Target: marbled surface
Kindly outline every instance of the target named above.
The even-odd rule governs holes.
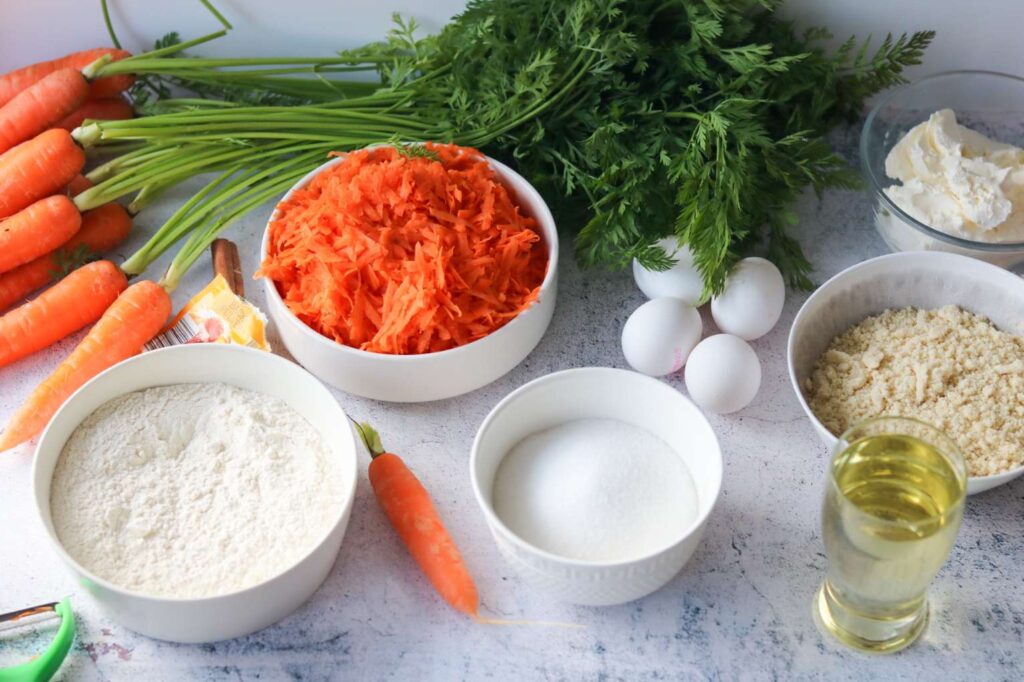
[[[924,638],[912,648],[890,657],[870,657],[842,650],[820,636],[811,618],[810,600],[826,569],[819,529],[819,504],[827,451],[800,410],[785,372],[787,328],[807,294],[790,292],[779,326],[754,344],[763,365],[763,385],[753,404],[735,415],[710,417],[725,452],[724,488],[701,545],[685,569],[667,587],[640,601],[613,608],[582,608],[543,601],[521,582],[498,554],[471,493],[467,462],[474,431],[490,408],[513,388],[551,371],[586,365],[625,366],[617,341],[625,318],[643,299],[627,273],[581,273],[567,257],[561,264],[561,292],[553,323],[539,347],[522,365],[494,384],[457,399],[421,405],[389,405],[335,393],[347,412],[375,422],[391,448],[403,455],[432,492],[478,582],[485,612],[496,617],[578,623],[582,628],[475,625],[443,605],[411,563],[361,479],[349,529],[333,572],[310,602],[280,624],[238,640],[195,646],[169,644],[135,635],[106,618],[58,562],[30,508],[30,452],[19,451],[0,456],[0,612],[69,595],[78,615],[79,636],[61,674],[65,680],[413,679],[428,680],[616,680],[933,679],[1020,680],[1024,672],[1024,479],[970,499],[954,554],[932,586],[933,618]],[[887,250],[871,226],[869,200],[860,192],[828,192],[821,203],[809,195],[798,205],[800,237],[821,281],[849,265]],[[4,420],[34,384],[71,348],[77,337],[0,372],[0,420]],[[244,269],[253,270],[268,205],[227,232],[241,247]],[[0,636],[0,665],[29,655],[42,640],[29,636],[14,640]],[[198,264],[174,297],[179,306],[210,277],[206,262]],[[138,221],[150,228],[182,201],[189,188],[182,188]],[[836,135],[838,148],[853,153],[855,130]],[[263,294],[254,282],[249,295],[259,305]],[[666,380],[685,392],[680,374]]]

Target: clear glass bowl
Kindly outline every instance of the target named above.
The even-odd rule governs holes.
[[[1024,79],[1001,73],[982,71],[953,71],[933,75],[894,89],[884,95],[868,115],[861,134],[859,150],[862,169],[873,197],[875,227],[892,251],[937,250],[972,256],[1007,268],[1018,269],[1024,265],[1024,242],[980,242],[949,235],[919,221],[905,212],[890,199],[883,189],[898,183],[885,174],[885,160],[890,151],[909,129],[924,121],[934,112],[944,108],[953,109],[960,123],[1001,142],[1024,146]]]

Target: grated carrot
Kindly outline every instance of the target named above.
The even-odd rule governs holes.
[[[310,184],[280,204],[271,226],[267,258],[256,275],[271,278],[289,309],[312,329],[340,343],[368,351],[391,354],[413,354],[440,351],[463,345],[494,332],[528,307],[536,298],[547,269],[548,253],[533,218],[525,216],[480,151],[452,145],[427,144],[435,158],[408,155],[389,145],[345,154],[343,162],[317,175]]]

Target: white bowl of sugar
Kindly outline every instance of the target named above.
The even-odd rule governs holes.
[[[244,635],[278,622],[305,602],[326,578],[335,562],[349,519],[356,487],[357,450],[347,417],[328,390],[300,366],[263,351],[224,344],[189,344],[147,352],[109,368],[79,389],[54,416],[40,439],[32,472],[36,510],[53,547],[80,584],[112,618],[131,630],[159,639],[189,643],[218,641]]]
[[[662,381],[626,370],[591,367],[562,371],[533,380],[505,397],[484,420],[473,443],[470,465],[473,490],[501,553],[525,581],[554,600],[593,606],[615,605],[638,599],[664,586],[680,571],[695,551],[720,492],[723,466],[719,443],[705,417],[691,401]]]

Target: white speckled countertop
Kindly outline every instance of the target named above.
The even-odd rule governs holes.
[[[932,622],[920,643],[890,657],[871,657],[842,650],[817,634],[809,604],[826,566],[819,531],[819,501],[827,452],[802,414],[787,379],[784,354],[788,328],[806,293],[790,293],[779,326],[754,344],[764,368],[762,389],[752,405],[735,415],[710,416],[726,457],[723,491],[700,547],[684,570],[665,588],[639,601],[613,608],[581,608],[543,601],[520,582],[498,554],[471,494],[467,462],[474,431],[490,408],[513,388],[551,371],[586,365],[625,366],[617,340],[626,317],[643,299],[627,273],[582,273],[565,257],[556,317],[541,344],[523,364],[494,384],[457,399],[421,405],[388,405],[335,393],[347,412],[374,421],[392,449],[403,455],[431,491],[478,582],[484,612],[503,618],[573,622],[584,628],[475,625],[442,604],[413,565],[375,503],[365,479],[360,482],[349,529],[333,572],[309,603],[281,623],[245,638],[208,645],[174,645],[135,635],[107,619],[56,560],[29,506],[30,453],[21,451],[0,457],[0,612],[69,595],[78,616],[79,636],[60,675],[67,680],[413,679],[428,680],[616,680],[927,679],[1018,680],[1024,678],[1024,479],[970,499],[956,549],[932,587]],[[799,205],[799,233],[820,281],[859,261],[887,251],[871,225],[869,199],[860,192],[828,192],[821,203],[809,196]],[[0,372],[0,422],[77,341],[77,337]],[[252,272],[269,205],[227,231],[240,245],[244,269]],[[0,639],[0,666],[32,654],[41,638]],[[175,296],[176,308],[209,279],[208,263],[199,262]],[[153,227],[188,195],[184,187],[139,220]],[[834,136],[839,150],[853,153],[855,129]],[[247,291],[261,305],[261,288],[254,282]],[[667,381],[685,392],[680,375]]]

